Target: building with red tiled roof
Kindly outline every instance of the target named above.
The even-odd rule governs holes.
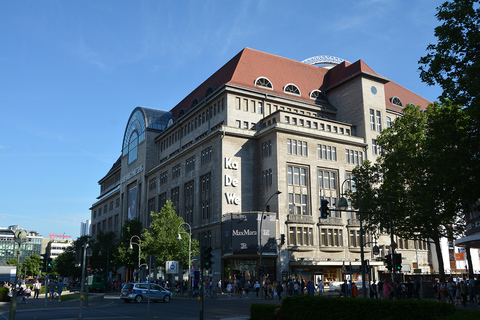
[[[359,266],[359,222],[354,213],[332,211],[328,218],[322,218],[319,211],[321,200],[328,200],[330,208],[334,208],[354,167],[366,160],[375,160],[379,151],[376,144],[377,135],[401,114],[403,106],[410,103],[426,108],[429,101],[375,72],[362,60],[351,63],[334,57],[324,56],[301,62],[254,50],[245,48],[169,110],[165,111],[142,107],[135,108],[129,118],[123,139],[122,154],[119,160],[99,183],[102,187],[98,200],[91,207],[93,237],[101,231],[113,231],[119,234],[125,219],[138,218],[146,228],[150,222],[150,212],[159,212],[167,200],[171,200],[176,211],[190,226],[194,237],[215,248],[215,263],[210,273],[214,280],[229,280],[240,277],[253,281],[259,277],[260,256],[270,279],[283,281],[290,276],[315,281],[322,280],[327,286],[343,280],[342,265]],[[414,268],[430,273],[427,243],[397,238],[398,249],[403,255],[403,272],[410,273]],[[366,235],[365,253],[376,279],[386,270],[372,250],[371,235]],[[379,238],[378,242],[380,258],[388,254],[390,239]],[[352,277],[357,280],[360,274],[352,268]],[[128,272],[123,272],[123,279],[131,277]],[[193,267],[198,270],[198,258]]]

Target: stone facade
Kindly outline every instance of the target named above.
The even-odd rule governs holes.
[[[150,211],[158,212],[167,199],[174,203],[178,215],[191,225],[195,238],[205,237],[207,244],[215,248],[215,262],[210,277],[228,281],[239,276],[254,280],[258,275],[259,254],[222,254],[222,224],[229,214],[267,211],[276,215],[275,230],[267,230],[277,245],[275,254],[265,252],[263,259],[271,279],[283,280],[287,277],[297,277],[316,281],[321,278],[327,284],[344,279],[344,266],[360,266],[359,223],[354,213],[336,212],[326,219],[320,219],[320,199],[328,199],[332,209],[350,183],[346,182],[355,166],[368,159],[373,160],[376,156],[374,141],[381,130],[387,127],[387,116],[392,120],[401,113],[401,107],[390,104],[386,93],[396,89],[397,85],[371,71],[364,63],[340,64],[328,70],[251,50],[245,49],[191,93],[170,111],[169,123],[160,129],[151,127],[149,111],[138,107],[145,115],[144,139],[130,152],[137,152],[134,162],[125,152],[100,184],[105,183],[120,173],[120,179],[104,191],[92,208],[92,236],[101,230],[119,232],[122,224],[129,216],[138,217],[147,227]],[[384,272],[383,261],[377,261],[388,253],[389,237],[382,235],[376,242],[381,248],[379,256],[373,255],[374,235],[366,235],[365,257],[373,268],[371,276],[377,279]],[[415,257],[420,262],[414,267],[429,272],[429,250],[423,243],[417,249],[410,240],[400,251],[405,254],[405,269],[413,270]],[[312,99],[312,92],[321,90],[325,96]],[[414,99],[427,105],[428,101],[409,92]],[[271,82],[271,88],[257,81],[262,77]],[[260,66],[250,62],[260,60],[265,62]],[[358,280],[359,272],[355,271],[351,276]],[[104,210],[113,202],[113,210]],[[133,125],[130,119],[127,128]]]

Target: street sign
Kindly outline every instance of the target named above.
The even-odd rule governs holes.
[[[191,268],[190,270],[190,274],[193,275],[194,275],[194,268]]]
[[[91,267],[89,264],[87,267],[87,273],[90,273],[91,271]]]

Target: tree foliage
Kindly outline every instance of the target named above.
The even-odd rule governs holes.
[[[460,235],[464,232],[464,215],[473,210],[472,204],[479,195],[472,191],[476,182],[471,179],[472,140],[464,133],[471,127],[471,120],[461,108],[448,102],[441,105],[437,103],[428,107],[426,111],[421,111],[419,107],[408,105],[404,110],[404,115],[394,121],[391,127],[383,131],[377,139],[382,152],[375,165],[367,161],[362,166],[358,166],[353,172],[356,189],[349,194],[355,206],[359,206],[358,199],[361,199],[361,210],[369,211],[362,216],[369,231],[384,231],[390,228],[390,217],[386,212],[392,212],[393,230],[396,235],[409,239],[431,239],[435,244],[441,272],[443,272],[443,261],[441,257],[440,242],[441,237]]]
[[[73,243],[72,245],[66,248],[54,261],[55,270],[59,275],[64,276],[72,276],[72,278],[81,278],[81,268],[75,266],[75,247]],[[79,241],[79,239],[76,240]]]
[[[144,251],[148,254],[152,254],[156,256],[157,266],[163,267],[166,261],[173,260],[180,260],[184,263],[188,263],[189,245],[189,235],[190,229],[185,235],[184,222],[183,218],[178,216],[172,207],[172,202],[168,201],[159,213],[151,213],[152,220],[148,229],[144,230],[143,235],[142,252]],[[191,251],[192,257],[198,254],[198,241],[195,239],[191,239]],[[176,241],[179,231],[181,235],[181,241]]]
[[[100,231],[97,235],[91,246],[93,253],[92,257],[90,259],[90,264],[92,268],[94,274],[102,274],[108,277],[109,271],[115,271],[114,255],[116,252],[118,245],[117,238],[115,232],[111,231],[107,232]]]
[[[130,245],[130,241],[132,238],[132,236],[140,236],[142,233],[143,227],[141,222],[136,218],[134,219],[126,220],[121,230],[121,234],[118,240],[118,246],[117,250],[113,254],[113,261],[115,265],[133,269],[137,265],[138,257],[138,246],[134,245],[132,246],[133,250],[129,250]],[[143,257],[144,255],[142,251]]]
[[[27,276],[35,276],[40,275],[41,271],[41,259],[39,255],[33,254],[25,259],[24,263],[22,265],[22,270],[26,269],[26,272]]]
[[[470,108],[470,112],[478,121],[480,105],[479,97],[480,87],[480,2],[476,0],[458,0],[444,2],[438,9],[436,16],[441,23],[435,30],[435,35],[438,40],[438,44],[430,44],[427,48],[428,54],[420,59],[420,78],[429,85],[439,84],[443,90],[442,101],[449,99],[455,104]]]

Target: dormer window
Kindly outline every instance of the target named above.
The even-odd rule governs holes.
[[[210,86],[207,90],[205,96],[206,97],[207,97],[213,93],[216,88],[212,86]]]
[[[264,88],[271,89],[273,90],[273,86],[270,80],[264,77],[260,77],[255,80],[255,86],[256,86]]]
[[[310,98],[314,100],[317,100],[326,101],[326,97],[324,93],[322,91],[318,90],[314,90],[310,92]]]
[[[394,105],[401,107],[403,107],[403,104],[401,100],[397,96],[393,96],[395,97],[390,98],[391,103]]]
[[[296,85],[292,84],[287,84],[284,88],[284,92],[286,93],[300,96],[301,94],[299,89]]]
[[[198,105],[200,101],[200,100],[199,98],[195,98],[192,102],[191,105],[191,109],[192,109]]]
[[[183,108],[182,108],[179,113],[179,117],[182,117],[187,111],[187,109]]]

